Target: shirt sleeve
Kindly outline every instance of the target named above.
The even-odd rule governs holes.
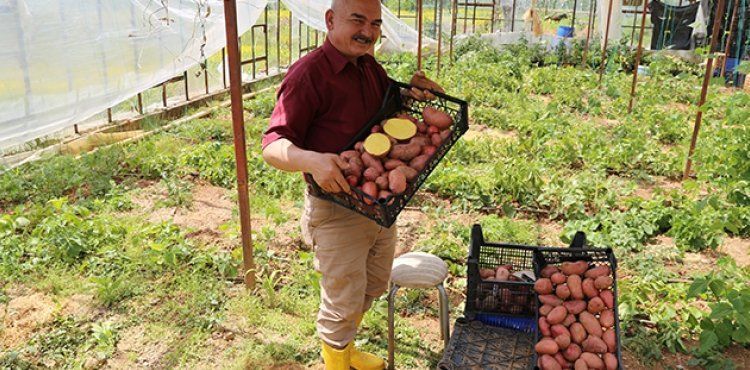
[[[320,100],[312,84],[304,78],[295,78],[283,82],[279,90],[277,101],[270,119],[269,126],[262,138],[262,148],[281,138],[285,138],[297,146],[304,149],[305,138],[308,130],[316,114],[316,109],[320,104]]]

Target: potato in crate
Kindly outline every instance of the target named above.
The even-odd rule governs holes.
[[[305,174],[312,195],[334,202],[374,220],[382,226],[390,227],[411,198],[450,149],[468,129],[468,104],[464,101],[441,93],[433,92],[437,99],[426,101],[417,101],[401,94],[401,88],[411,88],[407,84],[393,82],[387,91],[382,108],[363,128],[339,156],[350,166],[343,172],[352,190],[351,195],[342,193],[332,194],[322,191],[309,174]]]

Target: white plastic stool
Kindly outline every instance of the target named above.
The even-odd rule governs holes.
[[[411,252],[394,259],[391,276],[391,286],[388,297],[388,369],[394,369],[394,356],[395,344],[394,335],[395,295],[400,287],[409,288],[432,288],[437,287],[439,294],[441,337],[444,342],[444,349],[449,343],[449,301],[443,283],[448,274],[447,264],[436,255],[420,252]]]

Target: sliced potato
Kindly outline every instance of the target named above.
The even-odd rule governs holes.
[[[417,131],[417,127],[414,123],[407,119],[401,118],[393,118],[386,121],[383,125],[383,129],[385,133],[394,138],[398,140],[407,140],[411,138],[415,135]]]
[[[387,135],[380,133],[372,133],[365,139],[364,144],[364,148],[366,152],[376,157],[381,157],[385,155],[390,151],[391,147],[391,143]]]

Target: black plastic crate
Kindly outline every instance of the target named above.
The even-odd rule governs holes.
[[[534,334],[521,332],[506,328],[490,326],[477,321],[471,321],[465,318],[458,318],[455,323],[452,336],[437,367],[440,370],[488,370],[499,369],[526,370],[531,367],[534,348]]]
[[[534,253],[537,247],[522,245],[485,242],[480,225],[473,225],[471,235],[471,242],[469,256],[467,263],[467,298],[465,306],[465,315],[472,319],[477,318],[486,323],[493,323],[498,316],[509,317],[505,322],[512,322],[514,317],[530,322],[531,326],[535,326],[535,317],[537,309],[537,298],[533,288],[534,280],[520,281],[505,281],[499,282],[483,281],[480,276],[479,270],[483,268],[494,269],[499,266],[511,264],[513,271],[534,271],[533,261]],[[527,325],[528,330],[535,329]]]
[[[345,150],[352,149],[357,141],[362,140],[368,136],[372,127],[399,112],[405,112],[421,120],[423,107],[432,106],[445,112],[453,118],[452,134],[441,144],[414,181],[407,183],[406,192],[379,201],[353,187],[351,195],[343,194],[331,194],[323,192],[308,173],[306,176],[310,193],[314,196],[334,202],[344,207],[355,211],[375,221],[382,226],[389,227],[394,223],[398,215],[434,169],[450,149],[468,129],[468,105],[466,101],[437,92],[433,92],[437,99],[429,101],[418,101],[401,95],[401,88],[410,88],[410,85],[394,81],[387,91],[382,107],[378,112],[362,129],[347,146]],[[372,203],[367,205],[365,199]]]
[[[536,276],[541,276],[540,272],[547,265],[559,265],[563,262],[573,262],[581,260],[588,261],[590,265],[597,266],[608,265],[612,272],[613,281],[612,291],[614,295],[614,303],[613,308],[615,316],[615,323],[614,327],[616,336],[617,343],[616,356],[618,360],[619,369],[624,369],[622,358],[620,324],[618,306],[617,273],[616,275],[617,263],[613,250],[610,248],[589,248],[585,247],[585,234],[578,232],[573,242],[569,248],[555,248],[541,247],[536,250],[534,258],[534,269]],[[533,360],[534,368],[538,370],[537,363],[537,355],[535,351]],[[541,332],[537,331],[535,343],[541,339]],[[537,310],[536,315],[537,322],[540,317]]]

